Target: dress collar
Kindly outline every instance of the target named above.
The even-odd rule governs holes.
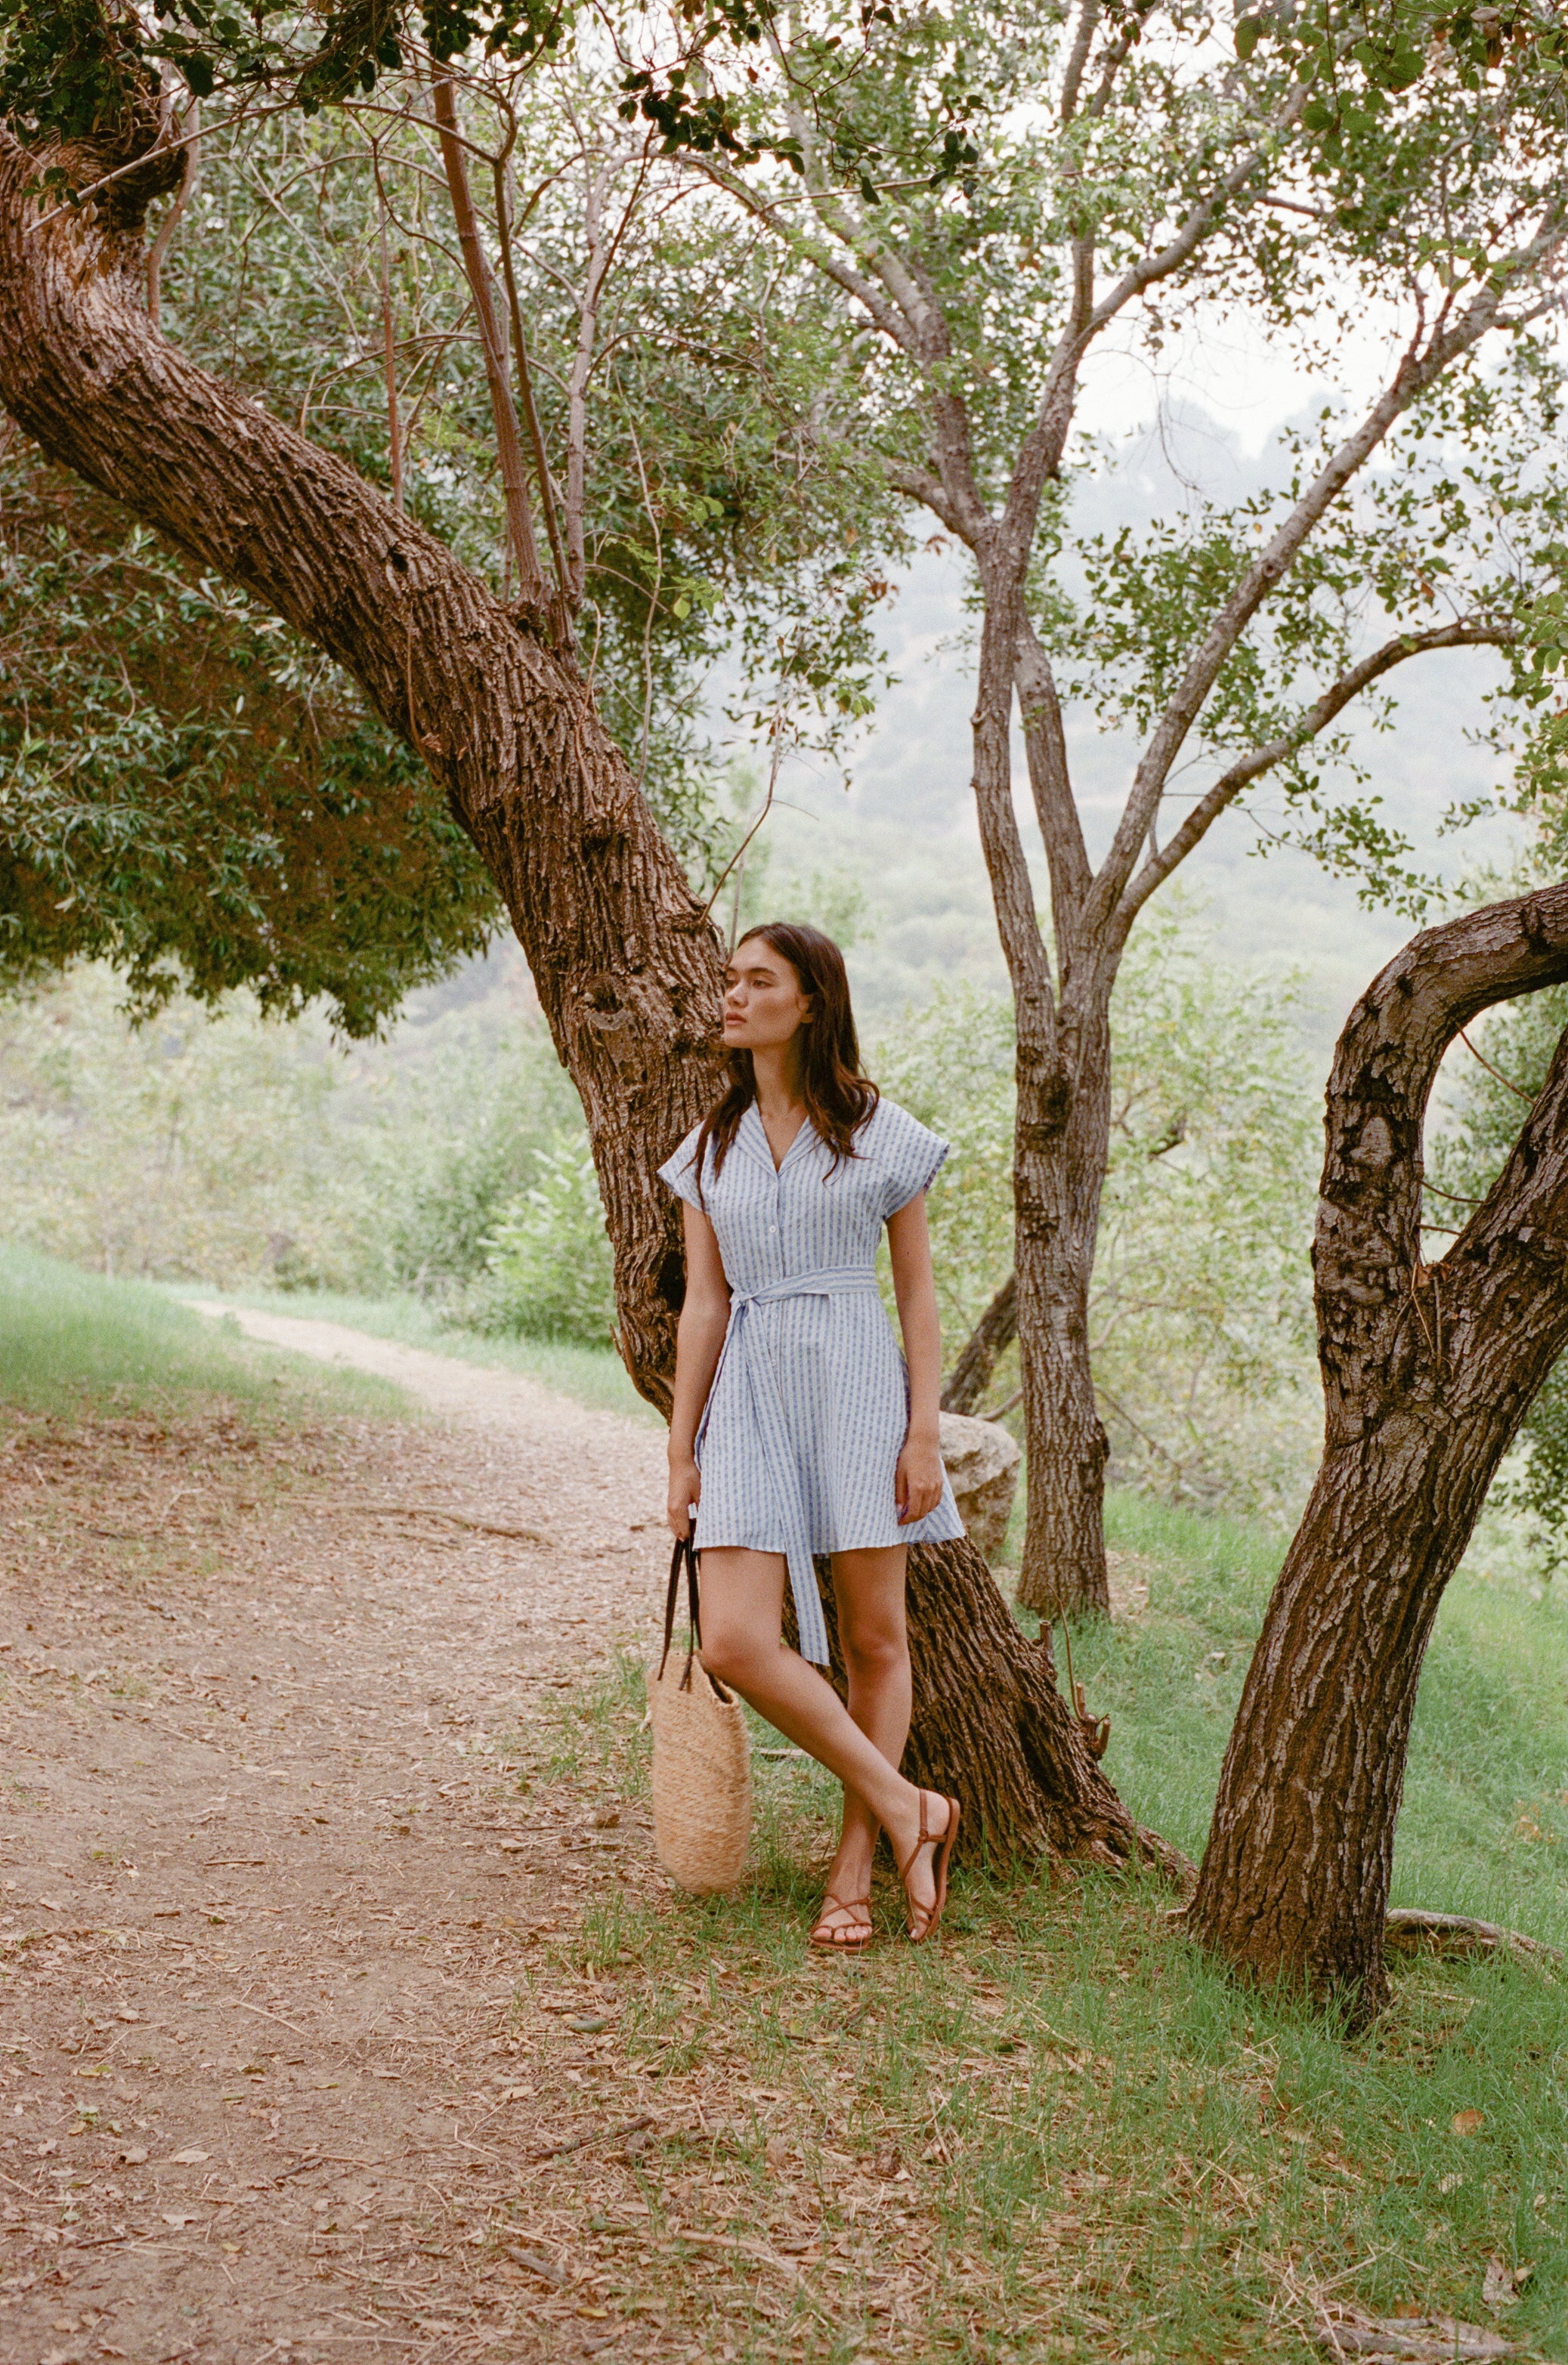
[[[781,1177],[805,1143],[815,1143],[817,1136],[809,1117],[802,1123],[778,1167],[775,1168],[771,1150],[756,1103],[748,1104],[743,1115],[736,1137],[736,1147],[762,1162],[770,1176]]]

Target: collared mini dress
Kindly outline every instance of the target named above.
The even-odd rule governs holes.
[[[696,1455],[702,1481],[693,1538],[698,1550],[737,1546],[786,1555],[803,1657],[825,1664],[829,1653],[812,1554],[958,1539],[965,1532],[945,1473],[939,1506],[921,1521],[899,1525],[894,1478],[908,1424],[908,1371],[879,1293],[874,1264],[886,1220],[929,1187],[949,1146],[896,1104],[883,1098],[855,1135],[855,1156],[834,1168],[832,1149],[807,1122],[776,1170],[757,1107],[747,1107],[722,1171],[715,1176],[710,1147],[699,1192],[693,1131],[658,1171],[664,1182],[712,1222],[733,1301],[729,1327],[699,1432]]]

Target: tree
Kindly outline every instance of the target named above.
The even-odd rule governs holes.
[[[322,996],[346,1035],[371,1034],[408,993],[483,947],[497,923],[496,890],[420,760],[385,729],[338,669],[211,575],[202,577],[104,500],[25,451],[14,431],[0,461],[0,747],[6,786],[0,814],[0,987],[32,981],[81,959],[111,958],[125,975],[132,1005],[145,1015],[183,981],[207,1002],[243,983],[265,1009],[292,1014]]]
[[[388,733],[342,671],[232,587],[176,556],[12,434],[4,459],[0,725],[13,790],[0,813],[0,863],[10,864],[6,957],[17,975],[92,953],[118,958],[143,1006],[175,979],[206,996],[242,981],[285,1009],[325,990],[351,1034],[375,1026],[406,989],[473,948],[498,916],[494,889],[419,756]],[[866,695],[867,618],[886,581],[870,541],[850,560],[841,488],[828,514],[810,468],[778,469],[778,416],[749,335],[746,243],[684,230],[669,190],[646,202],[647,137],[582,123],[570,75],[520,110],[534,185],[513,239],[511,280],[531,323],[529,386],[554,470],[570,606],[604,715],[693,879],[711,884],[726,851],[719,757],[693,720],[696,693],[719,636],[737,629],[748,653],[742,687],[789,730],[830,738]],[[508,598],[515,567],[483,348],[417,128],[377,118],[274,117],[206,136],[156,238],[159,321],[184,349],[369,476]],[[404,784],[407,826],[394,827],[392,783]],[[694,339],[682,308],[696,303],[704,327]]]
[[[969,554],[980,624],[975,678],[972,785],[1016,1011],[1015,1267],[952,1376],[948,1403],[970,1405],[1014,1322],[1022,1348],[1030,1503],[1021,1598],[1038,1608],[1107,1608],[1101,1503],[1106,1441],[1093,1397],[1088,1302],[1111,1119],[1109,1003],[1129,935],[1150,899],[1223,815],[1271,779],[1284,805],[1281,834],[1418,917],[1427,890],[1370,799],[1333,794],[1323,772],[1347,757],[1342,719],[1417,656],[1516,642],[1521,608],[1557,567],[1566,495],[1544,452],[1559,403],[1559,368],[1542,336],[1568,236],[1560,31],[1545,9],[1495,22],[1392,1],[1262,6],[1240,18],[1228,60],[1205,13],[1086,0],[1016,12],[852,10],[828,1],[766,21],[760,44],[710,39],[696,84],[685,11],[656,39],[638,17],[635,100],[780,249],[837,291],[842,320],[833,375],[814,399],[816,434],[927,510]],[[1203,498],[1140,536],[1075,536],[1070,479],[1088,458],[1094,354],[1118,336],[1151,360],[1185,323],[1248,323],[1313,366],[1372,311],[1388,321],[1396,356],[1377,395],[1287,438],[1279,485],[1231,508]],[[1142,749],[1108,849],[1092,862],[1071,777],[1061,709],[1072,698],[1138,734]],[[1049,871],[1052,961],[1013,806],[1010,729],[1016,710]]]
[[[24,13],[9,53],[8,123],[0,132],[0,399],[50,458],[115,497],[193,563],[243,588],[344,670],[388,730],[421,755],[495,882],[524,947],[554,1042],[582,1098],[615,1255],[621,1353],[644,1394],[666,1407],[683,1273],[673,1205],[655,1182],[656,1160],[694,1123],[715,1092],[721,946],[622,748],[606,729],[573,634],[570,493],[554,587],[543,577],[500,343],[503,314],[482,294],[487,263],[461,182],[468,151],[442,61],[466,32],[440,18],[441,54],[424,53],[431,116],[420,117],[411,87],[401,121],[437,142],[461,234],[498,442],[516,598],[508,602],[450,546],[340,457],[198,364],[155,326],[146,308],[148,208],[179,186],[183,166],[136,20],[76,0],[49,23]],[[1019,1633],[972,1545],[917,1552],[910,1592],[919,1698],[910,1770],[961,1797],[973,1845],[1126,1859],[1138,1850],[1171,1860],[1152,1835],[1140,1834],[1093,1760],[1083,1728],[1055,1689],[1048,1650]],[[375,81],[375,61],[360,17],[310,19],[320,50],[279,63],[257,30],[218,30],[241,50],[237,72],[274,76],[297,99]],[[185,63],[205,90],[214,78],[198,42]],[[534,453],[535,486],[548,501],[554,472]],[[518,31],[516,17],[493,20],[498,47]]]
[[[1568,981],[1568,884],[1481,909],[1416,936],[1372,984],[1340,1036],[1327,1093],[1326,1160],[1313,1254],[1327,1415],[1323,1461],[1263,1623],[1226,1755],[1210,1836],[1186,1924],[1201,1941],[1260,1978],[1292,1979],[1368,2017],[1387,1993],[1383,1950],[1394,1836],[1419,1671],[1434,1618],[1501,1460],[1568,1339],[1562,1246],[1568,1222],[1568,1032],[1562,1035],[1503,1170],[1440,1261],[1421,1260],[1424,1112],[1441,1058],[1457,1033],[1487,1007]]]

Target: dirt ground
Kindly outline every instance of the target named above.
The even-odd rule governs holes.
[[[631,2160],[663,2124],[657,2111],[610,2116],[595,2103],[598,2018],[581,1990],[518,1977],[591,1900],[657,1880],[635,1814],[554,1788],[520,1796],[517,1750],[617,1642],[645,1643],[662,1576],[662,1442],[656,1429],[566,1403],[532,1385],[313,1325],[272,1325],[272,1336],[378,1367],[441,1407],[429,1425],[348,1421],[270,1437],[237,1418],[0,1423],[0,1541],[6,1610],[0,1636],[0,2356],[10,2365],[75,2365],[75,2360],[453,2359],[657,2352],[660,2325],[606,2307],[599,2277],[553,2233],[548,2164],[607,2147]]]

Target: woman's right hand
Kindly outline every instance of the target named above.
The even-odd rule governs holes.
[[[692,1509],[700,1502],[701,1480],[698,1465],[691,1456],[678,1457],[671,1455],[666,1510],[667,1523],[673,1535],[682,1540],[690,1535],[692,1528]]]

